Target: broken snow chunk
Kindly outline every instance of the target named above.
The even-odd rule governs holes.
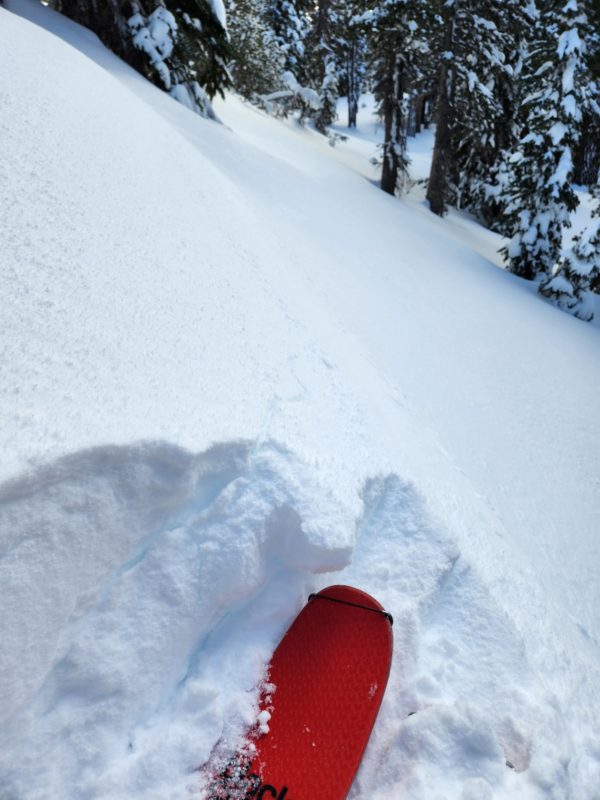
[[[269,732],[270,729],[268,724],[271,718],[271,714],[268,710],[264,710],[259,713],[257,720],[258,726],[260,734],[265,734]]]

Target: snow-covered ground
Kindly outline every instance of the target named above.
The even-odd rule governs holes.
[[[418,191],[402,202],[378,191],[372,159],[378,135],[369,107],[361,109],[359,130],[333,148],[313,131],[282,123],[231,97],[216,105],[223,126],[198,118],[147,83],[102,47],[94,36],[32,0],[7,0],[0,16],[0,81],[0,246],[2,462],[0,466],[0,797],[12,800],[157,800],[201,795],[204,763],[235,746],[256,715],[256,687],[272,649],[311,591],[333,582],[353,583],[376,596],[395,616],[395,651],[389,690],[350,800],[513,800],[600,798],[600,539],[600,326],[581,323],[540,300],[531,286],[498,268],[499,238],[459,212],[441,221],[428,212]],[[424,175],[432,136],[426,131],[413,145],[415,176]]]

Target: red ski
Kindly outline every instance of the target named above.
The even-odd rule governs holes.
[[[345,800],[357,771],[382,701],[389,674],[392,652],[392,619],[377,601],[364,592],[348,586],[331,586],[314,595],[292,624],[273,655],[262,705],[270,715],[267,732],[252,738],[247,755],[237,757],[219,777],[209,794],[210,800]]]

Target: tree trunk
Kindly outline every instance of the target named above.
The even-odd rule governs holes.
[[[360,90],[360,82],[358,72],[357,46],[356,42],[351,42],[348,53],[347,63],[348,97],[348,128],[356,128]]]
[[[452,156],[451,149],[452,139],[451,134],[454,124],[455,69],[453,61],[454,55],[454,6],[447,6],[445,13],[445,30],[443,50],[449,57],[443,58],[440,68],[439,100],[435,141],[430,175],[428,184],[427,197],[432,212],[440,216],[445,215],[447,208],[448,186]]]
[[[383,159],[381,183],[381,189],[390,194],[395,195],[398,186],[400,171],[404,169],[402,158],[403,147],[405,137],[403,113],[404,76],[403,61],[399,55],[395,54],[390,57],[388,65],[388,72],[385,79],[385,96],[383,104],[384,132]]]
[[[423,127],[426,127],[426,102],[428,95],[424,94],[420,94],[416,100],[416,111],[415,130],[415,134],[420,133]]]
[[[574,154],[574,182],[580,185],[589,186],[597,182],[600,168],[600,126],[593,115],[585,111],[582,127],[583,133]]]
[[[408,108],[408,117],[406,121],[406,135],[409,137],[413,137],[416,135],[418,127],[418,94],[413,90],[410,97]]]

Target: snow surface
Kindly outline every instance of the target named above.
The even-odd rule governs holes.
[[[378,191],[371,159],[378,135],[368,108],[360,109],[360,130],[333,148],[313,131],[282,123],[231,97],[216,107],[225,126],[199,118],[150,85],[103,48],[94,36],[32,0],[8,0],[0,15],[1,120],[0,243],[2,463],[0,467],[0,797],[12,800],[126,800],[199,797],[211,764],[234,749],[257,714],[257,686],[271,652],[309,593],[332,582],[350,582],[375,595],[395,616],[394,665],[382,710],[350,799],[589,800],[600,797],[600,605],[598,519],[600,488],[599,325],[586,325],[539,300],[533,287],[498,268],[499,238],[458,212],[441,221],[427,212],[420,189],[404,202]],[[424,175],[432,135],[426,131],[413,146],[415,177]]]

